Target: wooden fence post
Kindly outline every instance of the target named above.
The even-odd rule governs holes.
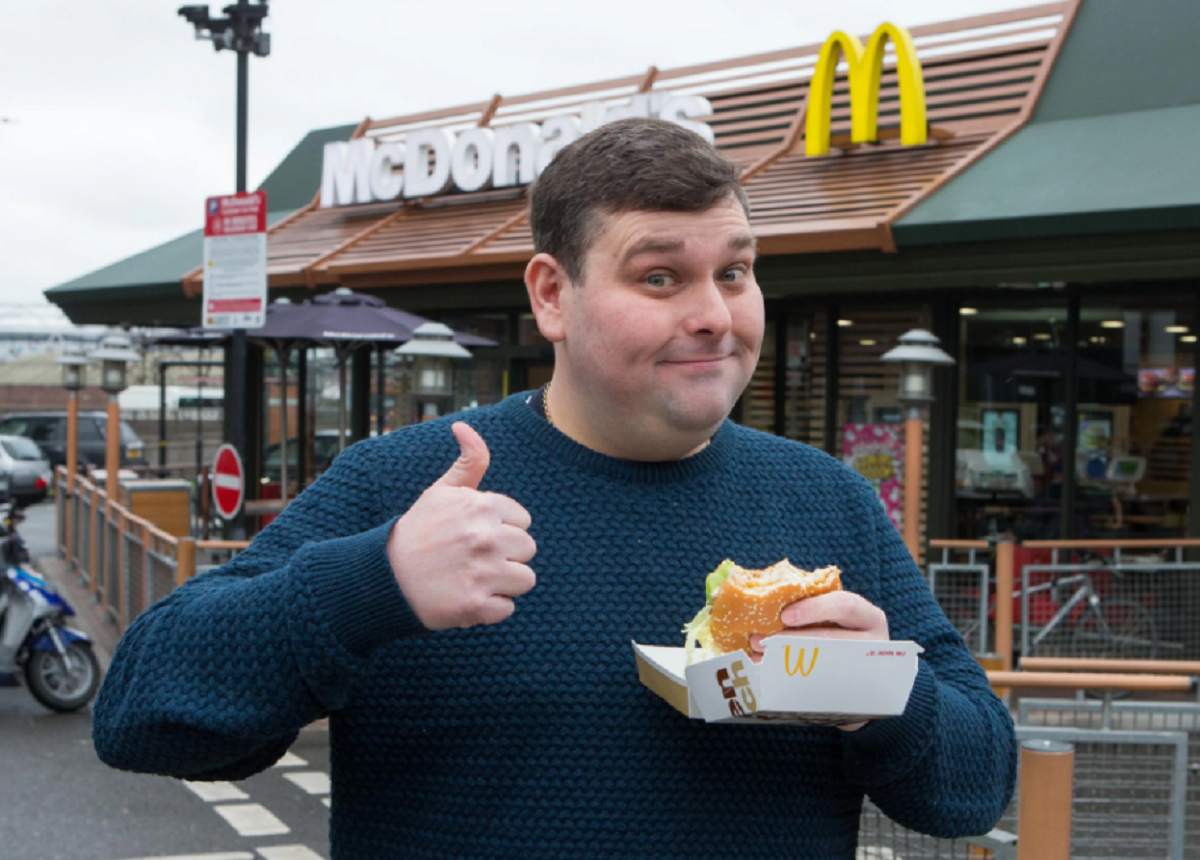
[[[996,613],[995,617],[996,633],[996,653],[1000,655],[1003,662],[1003,669],[1007,671],[1013,669],[1013,628],[1014,544],[1011,540],[1001,540],[996,545]]]
[[[191,537],[184,537],[179,539],[176,556],[176,587],[178,588],[195,575],[195,562],[196,550],[195,539]]]
[[[128,579],[126,566],[127,562],[127,552],[125,544],[125,536],[128,528],[127,511],[122,507],[109,502],[117,508],[117,516],[115,569],[117,604],[117,616],[119,633],[123,634],[128,624],[127,611],[127,599]]]
[[[143,522],[141,526],[143,585],[141,600],[141,611],[144,611],[150,607],[153,594],[151,556],[152,533],[148,522]]]
[[[1072,744],[1047,740],[1030,740],[1022,743],[1020,753],[1020,782],[1018,812],[1017,860],[1070,860],[1074,751]]]

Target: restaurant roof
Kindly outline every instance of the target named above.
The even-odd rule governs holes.
[[[923,68],[931,136],[926,146],[902,146],[888,127],[898,125],[898,90],[894,63],[883,68],[880,108],[881,142],[869,146],[849,143],[849,91],[843,74],[835,84],[832,116],[833,154],[827,157],[804,156],[804,110],[820,44],[670,70],[650,69],[637,75],[516,97],[503,97],[416,115],[364,120],[354,135],[400,144],[413,129],[436,127],[454,132],[485,125],[493,128],[578,112],[583,103],[598,101],[617,106],[636,94],[660,92],[705,96],[711,103],[716,146],[745,166],[743,181],[752,205],[751,223],[764,255],[859,250],[895,251],[890,223],[1031,111],[1073,3],[1054,3],[916,28],[910,31]],[[517,278],[533,250],[522,188],[501,189],[321,209],[317,198],[269,231],[269,284],[276,288],[341,284],[356,288]],[[202,287],[198,268],[185,279],[185,289],[194,296]]]
[[[1200,159],[1195,155],[1200,132],[1200,75],[1196,75],[1195,34],[1200,31],[1200,5],[1193,0],[1157,0],[1152,13],[1128,0],[1089,0],[1082,4],[1030,121],[965,172],[916,206],[893,226],[897,242],[904,246],[1091,233],[1200,228]]]

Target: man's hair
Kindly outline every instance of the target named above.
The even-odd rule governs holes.
[[[585,256],[599,234],[603,216],[632,211],[701,212],[731,197],[739,201],[749,216],[749,202],[739,180],[741,168],[697,134],[669,121],[634,118],[607,123],[560,150],[530,190],[530,216],[535,252],[553,255],[575,285],[583,284]]]

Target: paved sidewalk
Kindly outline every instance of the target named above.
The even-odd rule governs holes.
[[[103,605],[97,601],[86,585],[81,585],[79,576],[66,561],[51,555],[37,557],[33,567],[51,583],[77,613],[71,623],[92,637],[95,652],[103,671],[107,670],[120,637],[116,624],[109,618]]]

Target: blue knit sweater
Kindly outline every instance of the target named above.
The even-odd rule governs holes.
[[[510,495],[531,512],[538,583],[501,625],[432,633],[424,629],[405,602],[390,569],[384,545],[392,524],[458,456],[447,418],[354,445],[234,562],[194,579],[143,614],[124,636],[94,709],[94,739],[99,756],[114,767],[202,780],[241,779],[273,764],[311,720],[330,716],[333,793],[330,839],[335,860],[386,858],[853,858],[863,794],[906,826],[942,836],[981,833],[993,826],[1011,797],[1016,749],[1010,717],[939,608],[867,483],[823,452],[726,422],[706,449],[682,461],[647,464],[611,459],[580,446],[542,420],[519,395],[462,415],[488,442],[492,464],[480,488]],[[926,650],[905,714],[848,734],[834,728],[711,725],[685,718],[639,683],[629,642],[682,645],[681,625],[702,605],[704,575],[726,557],[756,568],[787,558],[804,567],[838,564],[846,586],[886,610],[893,638],[918,641]]]

